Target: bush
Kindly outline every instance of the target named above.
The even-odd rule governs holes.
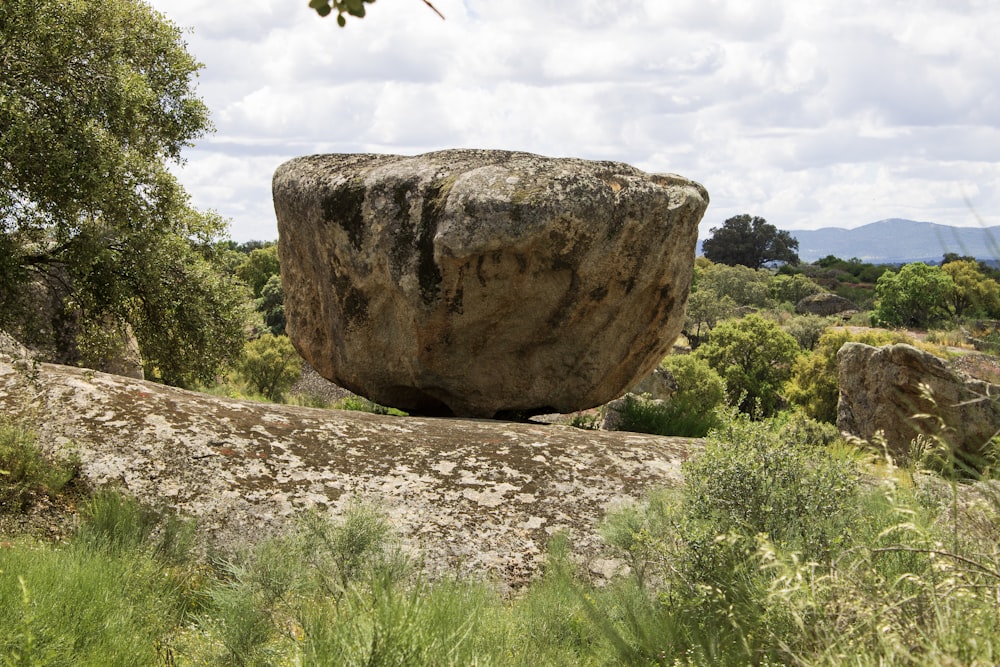
[[[769,286],[770,295],[776,302],[796,304],[805,297],[825,292],[823,288],[802,274],[788,275],[779,274],[770,279]]]
[[[785,325],[785,329],[797,342],[801,349],[808,351],[814,349],[820,338],[833,323],[834,319],[816,315],[808,314],[795,316]]]
[[[33,434],[0,418],[0,511],[14,513],[23,511],[35,494],[54,495],[63,490],[78,475],[79,467],[78,461],[52,461],[45,456],[38,447]]]
[[[287,336],[275,336],[269,332],[246,344],[243,357],[238,366],[238,371],[242,378],[257,391],[269,400],[275,401],[280,400],[286,391],[298,380],[302,372],[302,361]]]
[[[162,530],[158,542],[149,542],[153,523],[151,514],[130,500],[105,492],[84,507],[81,533],[68,545],[59,549],[15,544],[0,549],[0,627],[5,628],[0,639],[0,655],[5,664],[44,665],[141,665],[164,664],[172,636],[187,622],[193,596],[189,569],[168,566],[157,554],[189,554],[189,546],[172,547],[177,531]]]
[[[652,434],[688,437],[704,437],[710,429],[720,424],[717,409],[725,398],[725,388],[722,379],[704,360],[690,355],[670,355],[660,363],[663,368],[670,371],[676,382],[677,390],[668,400],[653,400],[647,395],[626,394],[624,398],[606,406],[604,410],[615,410],[619,413],[614,428],[618,430]]]
[[[611,427],[615,430],[658,435],[672,435],[671,430],[673,428],[672,415],[666,402],[658,400],[653,400],[647,396],[628,393],[621,399],[621,403],[616,402],[611,405],[620,405],[618,425]],[[610,406],[604,409],[612,409]]]
[[[725,400],[725,385],[722,379],[705,360],[693,355],[670,355],[663,360],[661,366],[672,374],[677,384],[677,390],[664,407],[665,435],[674,435],[687,437],[702,437],[720,423],[716,410]]]
[[[774,543],[786,548],[800,550],[806,558],[828,558],[832,547],[843,544],[852,516],[851,506],[860,478],[852,462],[834,458],[820,443],[801,441],[803,429],[786,427],[778,422],[753,423],[744,417],[738,417],[710,435],[703,453],[683,465],[686,482],[685,511],[692,519],[708,520],[719,534],[731,531],[750,538],[764,532]]]
[[[700,346],[694,353],[697,357],[705,360],[724,380],[729,401],[745,413],[766,417],[777,411],[781,401],[779,393],[791,370],[791,365],[800,351],[796,340],[774,322],[755,313],[742,319],[723,322],[713,330],[708,341]]]

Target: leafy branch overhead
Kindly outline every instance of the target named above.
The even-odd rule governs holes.
[[[376,0],[310,0],[309,7],[315,10],[321,17],[325,17],[329,15],[335,10],[337,11],[337,22],[340,27],[346,26],[346,19],[345,14],[359,18],[364,18],[366,14],[365,4],[374,2]],[[422,1],[439,16],[444,19],[443,14],[428,0]]]

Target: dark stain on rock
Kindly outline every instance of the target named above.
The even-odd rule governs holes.
[[[606,298],[608,294],[608,290],[607,286],[602,286],[595,289],[590,292],[589,297],[592,301],[597,302],[601,302]]]
[[[363,214],[363,209],[365,198],[365,187],[363,181],[355,180],[346,183],[330,191],[322,198],[321,203],[324,221],[329,224],[335,224],[346,232],[351,243],[355,249],[360,250],[364,239],[365,225]]]
[[[367,296],[355,287],[349,277],[334,272],[332,283],[336,297],[342,304],[341,309],[344,315],[347,326],[358,320],[366,320],[369,316],[369,300]]]
[[[418,255],[417,275],[421,290],[421,295],[425,305],[431,305],[439,295],[442,275],[434,259],[434,241],[454,179],[435,180],[429,187],[424,197],[419,227],[416,239],[416,248]]]
[[[413,255],[414,243],[416,236],[410,213],[410,194],[416,185],[412,182],[405,182],[394,186],[391,195],[392,200],[397,210],[396,214],[399,224],[394,224],[390,232],[391,237],[389,255],[391,271],[396,279],[408,272],[408,267]]]

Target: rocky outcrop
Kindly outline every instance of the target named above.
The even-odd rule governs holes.
[[[649,175],[622,163],[547,158],[513,151],[452,150],[411,157],[384,155],[320,155],[295,159],[278,168],[273,184],[288,332],[306,361],[327,379],[376,402],[423,414],[487,417],[571,412],[600,405],[618,396],[651,371],[668,352],[681,327],[691,278],[698,224],[709,201],[704,187],[676,175]]]
[[[670,371],[662,367],[658,367],[649,375],[632,388],[631,393],[640,395],[645,394],[649,395],[652,399],[663,400],[668,399],[675,394],[678,388],[676,380]]]
[[[337,517],[354,501],[379,502],[399,531],[408,550],[422,558],[429,575],[455,572],[491,578],[515,587],[538,572],[551,534],[568,530],[582,565],[608,564],[597,527],[607,510],[620,502],[641,499],[649,488],[679,482],[681,460],[699,445],[697,441],[624,433],[607,433],[539,424],[388,416],[231,400],[83,369],[22,361],[23,353],[0,336],[0,413],[35,430],[43,447],[79,456],[84,476],[97,486],[114,485],[150,504],[163,505],[198,518],[199,530],[228,546],[267,536],[284,528],[307,508]]]
[[[602,430],[616,431],[621,429],[625,419],[625,414],[631,401],[638,401],[646,405],[662,406],[675,394],[678,388],[676,381],[671,372],[664,368],[657,368],[648,376],[641,381],[626,394],[602,406],[601,415],[597,427]]]
[[[822,316],[828,316],[857,310],[857,306],[849,300],[836,294],[828,293],[820,293],[805,297],[798,302],[795,307],[796,313],[803,314],[812,314]]]
[[[878,348],[858,343],[847,343],[837,352],[840,392],[838,407],[837,426],[842,431],[870,441],[881,430],[887,445],[894,454],[906,454],[913,439],[919,434],[940,435],[957,452],[978,455],[981,449],[1000,429],[1000,386],[970,378],[949,368],[941,359],[907,344],[896,344]],[[938,418],[944,423],[944,431],[939,427]]]

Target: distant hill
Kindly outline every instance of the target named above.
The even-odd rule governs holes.
[[[956,227],[932,223],[893,218],[871,223],[852,229],[828,227],[816,230],[788,230],[791,235],[799,241],[799,257],[804,262],[811,262],[829,255],[845,259],[857,258],[868,263],[900,264],[917,261],[940,262],[944,254],[949,252],[973,256],[981,260],[1000,260],[1000,226],[986,227]]]

